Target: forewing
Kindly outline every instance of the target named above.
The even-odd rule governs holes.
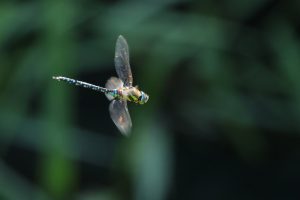
[[[115,53],[115,57],[114,62],[115,60],[115,65],[116,71],[119,77],[124,83],[125,86],[132,86],[133,80],[131,69],[129,61],[129,50],[128,45],[124,37],[120,35],[117,40],[116,45]]]
[[[125,101],[118,100],[114,100],[110,103],[109,107],[110,115],[113,121],[120,131],[123,134],[127,136],[128,136],[131,130],[132,124],[129,112],[127,106],[127,102]]]

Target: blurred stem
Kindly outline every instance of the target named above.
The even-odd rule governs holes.
[[[50,145],[54,147],[55,151],[47,151],[49,148],[45,149],[45,155],[41,161],[41,178],[48,191],[57,199],[65,199],[71,191],[74,186],[75,175],[74,171],[76,169],[72,162],[63,157],[65,151],[71,151],[70,136],[69,127],[72,120],[72,107],[71,94],[67,92],[62,85],[57,85],[57,82],[52,81],[51,77],[48,77],[50,84],[49,88],[45,91],[44,102],[44,117],[50,122],[48,126],[45,126],[45,136]],[[45,39],[45,48],[47,52],[49,62],[47,67],[51,73],[56,74],[59,72],[67,72],[72,65],[72,35],[68,26],[73,18],[73,13],[75,9],[70,1],[66,0],[62,1],[50,1],[44,1],[45,24],[47,25]],[[60,15],[60,19],[56,18],[58,13]],[[64,70],[59,70],[61,66]]]

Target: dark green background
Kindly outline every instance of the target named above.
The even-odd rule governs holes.
[[[299,38],[300,1],[258,0],[195,1],[191,0],[142,1],[50,0],[33,1],[1,0],[0,6],[0,199],[8,200],[39,199],[113,200],[130,199],[144,200],[221,199],[299,199],[300,167],[300,44]],[[130,47],[130,57],[135,84],[151,96],[149,102],[142,106],[130,104],[129,108],[133,124],[132,136],[128,138],[123,137],[111,121],[108,110],[109,103],[105,95],[51,80],[52,75],[61,75],[103,86],[108,78],[116,75],[113,62],[115,42],[120,33],[126,38]]]

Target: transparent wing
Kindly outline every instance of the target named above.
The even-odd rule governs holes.
[[[107,89],[114,89],[121,88],[123,87],[123,83],[121,79],[120,81],[120,79],[115,77],[112,77],[108,79],[105,86]]]
[[[115,77],[112,77],[108,79],[106,83],[105,88],[110,89],[116,89],[121,88],[123,87],[123,83],[121,79],[120,81],[120,79]],[[114,99],[114,97],[109,93],[105,93],[106,97],[110,100]]]
[[[113,121],[120,131],[123,134],[127,136],[128,136],[131,130],[132,124],[129,112],[127,106],[127,102],[125,101],[118,100],[114,100],[110,103],[109,107],[110,115]]]
[[[115,59],[114,59],[116,71],[119,77],[124,83],[125,86],[132,86],[133,80],[132,74],[129,61],[129,50],[128,45],[124,37],[120,35],[117,40],[116,44],[115,55]]]

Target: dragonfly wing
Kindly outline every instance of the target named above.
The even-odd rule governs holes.
[[[123,87],[123,83],[121,79],[120,81],[120,79],[115,77],[112,77],[108,79],[105,86],[107,89],[114,89],[121,88]]]
[[[131,130],[132,124],[126,101],[117,100],[113,100],[110,104],[109,107],[110,115],[113,121],[120,131],[123,134],[127,136],[128,136]]]
[[[107,80],[105,87],[108,89],[116,89],[121,88],[123,87],[123,83],[121,79],[120,81],[120,79],[115,77],[111,77],[111,78]],[[108,99],[111,100],[115,98],[111,95],[111,94],[107,93],[105,94]]]
[[[114,59],[116,71],[120,79],[123,81],[125,86],[132,86],[133,80],[131,69],[129,61],[129,50],[128,45],[124,37],[120,35],[117,40],[116,44],[115,55],[115,59]]]

